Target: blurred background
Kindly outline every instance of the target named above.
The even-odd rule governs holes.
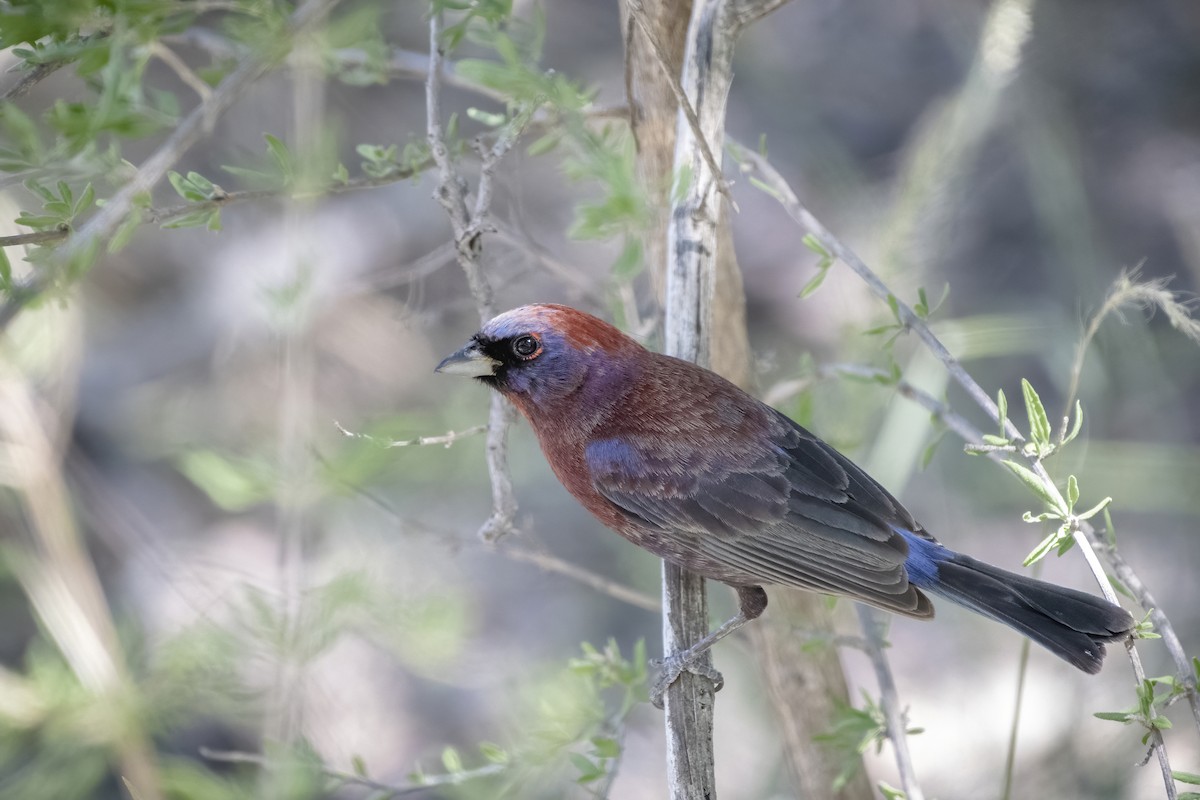
[[[159,775],[165,797],[314,796],[312,759],[262,775],[220,753],[263,754],[265,741],[300,741],[328,767],[403,786],[415,771],[471,778],[420,797],[664,797],[662,715],[637,697],[637,641],[659,655],[658,562],[597,525],[556,483],[523,422],[509,437],[520,534],[486,545],[476,534],[492,508],[482,435],[454,438],[448,446],[386,446],[484,424],[489,399],[483,386],[431,373],[480,324],[430,172],[336,195],[233,203],[220,212],[220,230],[144,226],[68,291],[20,312],[0,344],[0,798],[119,797],[132,764]],[[787,4],[741,38],[727,120],[731,137],[766,153],[811,210],[909,302],[949,290],[932,327],[987,391],[1004,390],[1023,429],[1020,378],[1030,379],[1057,421],[1083,326],[1125,269],[1189,294],[1200,279],[1200,7],[1190,0],[1007,2],[808,0]],[[887,384],[827,376],[827,364],[890,365],[989,432],[992,427],[913,340],[863,333],[892,319],[851,272],[836,265],[816,294],[798,298],[819,263],[796,224],[726,158],[738,211],[732,225],[746,288],[757,390],[874,472],[947,545],[1013,570],[1048,531],[1020,520],[1038,502],[997,465],[975,456]],[[1199,653],[1200,351],[1166,317],[1130,308],[1105,320],[1082,363],[1083,435],[1047,465],[1057,479],[1077,475],[1085,508],[1110,495],[1118,545],[1173,623],[1189,656]],[[252,86],[177,163],[232,192],[259,187],[279,165],[263,136],[275,135],[298,172],[394,175],[425,140],[426,4],[345,2],[334,13],[312,60],[272,72]],[[535,301],[567,302],[616,321],[658,347],[654,290],[639,260],[630,141],[620,121],[587,122],[603,153],[526,134],[499,167],[484,261],[500,309]],[[888,651],[911,725],[915,768],[929,797],[999,797],[1019,671],[1020,638],[963,611],[942,608],[935,623],[893,620]],[[1100,677],[1082,676],[1038,649],[1031,653],[1016,749],[1014,797],[1154,798],[1164,789],[1137,729],[1091,716],[1134,706],[1133,674],[1117,646]],[[715,650],[727,682],[717,705],[717,772],[721,798],[792,798],[774,715],[745,645],[733,639]],[[624,105],[623,33],[615,2],[516,2],[513,37],[545,24],[540,66],[593,91],[592,109]],[[129,45],[148,104],[170,94],[186,112],[199,96],[185,75],[225,67],[266,3],[203,4],[160,36],[182,69],[144,43]],[[69,66],[11,102],[48,138],[64,103],[95,104],[102,71],[82,78]],[[6,221],[42,207],[24,177],[112,186],[65,157],[38,170],[7,169],[0,190],[7,235],[28,231]],[[452,63],[442,111],[472,137],[506,108]],[[1172,766],[1200,773],[1200,741],[1185,702],[1167,709]],[[1043,578],[1094,590],[1078,552],[1044,562]],[[841,652],[855,698],[879,695],[866,657],[850,647]],[[121,135],[119,156],[140,165],[170,130]],[[469,35],[452,58],[499,61],[494,41]],[[871,778],[898,785],[888,747],[866,753]],[[1152,677],[1175,671],[1159,641],[1138,647]],[[190,202],[164,182],[149,200],[156,209]],[[841,632],[859,635],[852,607],[835,609]],[[109,12],[63,1],[78,21]],[[20,248],[8,248],[14,276],[28,275]],[[732,609],[727,591],[714,586],[714,614]],[[332,795],[365,798],[371,789],[346,784]],[[463,168],[474,186],[478,164],[464,147]]]

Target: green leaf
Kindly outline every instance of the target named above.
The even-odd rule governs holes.
[[[1092,716],[1104,720],[1113,721],[1127,724],[1137,717],[1134,712],[1094,712]]]
[[[928,316],[929,310],[926,291],[924,287],[918,287],[918,301],[913,306],[914,313],[919,317],[924,319]]]
[[[992,434],[983,434],[982,437],[984,443],[996,446],[1005,446],[1010,444],[1010,440],[1005,437]]]
[[[833,256],[815,235],[811,233],[807,233],[802,239],[802,243],[813,252],[820,256],[822,260],[832,260]]]
[[[887,303],[898,325],[904,326],[904,322],[901,318],[898,298],[893,294],[889,294],[887,298]]]
[[[511,65],[515,65],[520,64],[522,59],[516,46],[512,39],[503,33],[497,33],[493,41],[493,45],[497,53],[503,60]]]
[[[74,204],[71,211],[73,218],[78,216],[92,206],[95,200],[95,189],[90,181],[85,186],[78,199]]]
[[[270,152],[277,162],[284,179],[285,185],[290,186],[294,184],[295,177],[293,159],[286,145],[278,138],[268,133],[264,133],[264,137],[267,143]]]
[[[494,113],[484,111],[475,107],[469,107],[467,110],[468,117],[488,127],[498,127],[505,124],[507,117],[504,113]]]
[[[1172,777],[1179,782],[1192,785],[1200,785],[1200,774],[1176,770],[1172,770]]]
[[[460,755],[455,748],[447,746],[443,751],[442,756],[442,763],[447,772],[453,774],[459,773],[463,771],[463,766]]]
[[[177,229],[193,227],[206,227],[210,230],[219,230],[219,211],[208,209],[189,212],[165,223],[161,227],[165,229]]]
[[[1079,491],[1077,479],[1075,475],[1071,474],[1068,478],[1067,491],[1067,496],[1068,510],[1072,510],[1079,498]]]
[[[543,155],[555,149],[562,140],[562,133],[558,131],[553,131],[535,140],[527,149],[527,154],[532,157]]]
[[[1081,431],[1083,422],[1083,409],[1080,401],[1076,399],[1074,419],[1072,427],[1069,433],[1064,438],[1062,443],[1065,444],[1075,439]]]
[[[118,252],[126,246],[142,223],[141,215],[138,213],[130,213],[117,229],[109,241],[107,248],[109,253],[114,253]]]
[[[1065,526],[1058,529],[1044,538],[1029,554],[1023,562],[1023,566],[1028,566],[1040,560],[1056,546],[1059,544],[1063,537],[1067,535]]]
[[[189,183],[203,194],[203,199],[211,199],[216,188],[214,184],[202,175],[194,171],[189,171],[186,176]]]
[[[365,761],[360,755],[355,754],[352,758],[352,767],[354,774],[360,777],[366,777],[369,775]]]
[[[263,171],[250,168],[228,165],[221,165],[221,169],[232,175],[239,177],[257,186],[273,188],[281,188],[280,176],[271,174]]]
[[[4,248],[0,248],[0,291],[11,291],[13,285],[12,278],[11,264]]]
[[[822,284],[829,272],[829,269],[820,269],[814,277],[804,286],[799,295],[799,299],[805,299],[812,295]]]
[[[1050,441],[1051,427],[1046,411],[1038,395],[1028,380],[1022,378],[1022,387],[1030,428],[1030,437],[1035,444],[1042,445],[1048,445]]]
[[[572,752],[568,754],[568,758],[580,773],[576,780],[580,784],[590,783],[600,778],[605,774],[603,769],[581,754]]]
[[[42,136],[33,120],[23,112],[13,103],[4,103],[0,108],[0,124],[3,128],[8,138],[16,147],[15,154],[24,161],[36,163],[42,161]]]
[[[997,393],[997,403],[1001,434],[1004,434],[1005,424],[1008,412],[1008,404],[1006,396],[1002,388]]]
[[[920,461],[920,469],[923,470],[927,469],[932,461],[938,447],[944,437],[944,431],[942,431],[923,449]]]
[[[63,221],[60,216],[37,215],[30,214],[26,212],[22,212],[15,221],[17,224],[33,228],[37,230],[47,230],[56,229]]]
[[[1105,537],[1108,543],[1113,546],[1116,546],[1116,533],[1115,526],[1112,520],[1110,512],[1107,506],[1106,506],[1103,513],[1104,514],[1105,528]]]
[[[762,180],[751,174],[748,179],[751,185],[769,195],[781,203],[784,198],[782,193]]]
[[[185,453],[178,461],[179,468],[184,475],[206,493],[212,501],[222,508],[231,511],[241,511],[267,498],[274,488],[269,471],[265,466],[248,459],[234,460],[210,450],[197,450]]]
[[[591,742],[595,749],[596,756],[609,759],[615,758],[620,755],[620,745],[616,739],[609,737],[598,737],[592,737]]]
[[[1086,520],[1091,518],[1101,511],[1107,508],[1112,501],[1112,497],[1106,497],[1099,503],[1083,513],[1076,515],[1079,520]]]
[[[1061,499],[1051,492],[1039,476],[1021,464],[1011,460],[1004,460],[1003,464],[1009,468],[1027,487],[1046,503],[1049,507],[1060,515],[1065,517],[1068,513],[1067,509],[1063,507]]]
[[[170,184],[183,199],[191,201],[201,201],[207,198],[197,192],[189,180],[179,173],[174,171],[169,171],[167,175]]]
[[[480,751],[484,758],[490,763],[503,765],[509,763],[509,755],[505,750],[495,743],[484,741],[479,744]]]

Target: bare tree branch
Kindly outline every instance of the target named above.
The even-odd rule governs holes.
[[[437,775],[422,775],[420,783],[398,786],[377,781],[366,776],[331,768],[323,764],[311,764],[307,762],[299,762],[299,766],[312,766],[322,774],[340,784],[364,787],[385,798],[403,797],[428,792],[439,787],[456,786],[474,780],[501,774],[510,768],[505,764],[489,764],[478,768]],[[201,746],[199,752],[202,757],[214,762],[255,765],[267,770],[274,770],[297,765],[296,762],[287,762],[250,752],[216,750]]]
[[[661,611],[662,607],[658,599],[650,596],[572,563],[563,560],[549,554],[522,548],[510,546],[498,549],[501,554],[510,559],[532,564],[543,570],[563,575],[623,602],[656,613]]]
[[[60,241],[70,236],[70,227],[61,227],[54,230],[40,231],[4,236],[0,237],[0,247],[38,245]]]
[[[212,88],[196,74],[186,62],[167,46],[160,41],[156,41],[151,46],[151,51],[153,55],[165,64],[190,88],[200,97],[201,101],[207,100],[212,95]]]
[[[813,235],[823,247],[852,269],[879,298],[892,301],[902,325],[917,335],[964,391],[998,424],[1003,424],[1006,435],[1017,443],[1025,440],[1010,419],[1001,420],[998,408],[993,400],[949,352],[924,321],[907,304],[895,297],[884,283],[853,251],[830,232],[801,204],[788,184],[765,158],[757,153],[739,146],[735,148],[735,155],[742,164],[756,170],[762,178],[762,184],[783,206],[789,216]],[[1116,605],[1118,600],[1096,555],[1093,543],[1098,541],[1094,530],[1086,520],[1071,519],[1073,537],[1105,598]],[[1176,795],[1165,743],[1156,729],[1152,737],[1152,749],[1157,756],[1169,798]],[[1063,508],[1069,507],[1039,458],[1028,457],[1029,468],[1037,475],[1049,497],[1056,498]],[[1131,642],[1127,650],[1138,687],[1142,685],[1145,675],[1138,652]],[[1180,679],[1190,682],[1191,664],[1175,659]],[[973,443],[981,440],[980,432],[974,431],[968,441]]]
[[[368,441],[386,449],[416,446],[441,446],[447,448],[451,447],[456,441],[483,433],[488,429],[483,425],[476,425],[458,432],[448,430],[447,434],[428,436],[419,436],[404,440],[384,439],[361,433],[348,430],[335,420],[335,426],[344,436]]]
[[[879,611],[862,603],[856,603],[855,607],[865,639],[864,649],[873,667],[880,692],[880,706],[886,722],[885,734],[892,744],[902,787],[905,793],[906,800],[924,800],[924,795],[917,781],[911,755],[907,745],[907,728],[891,669],[884,651],[886,644],[883,637],[885,624]]]
[[[454,166],[442,126],[440,96],[444,54],[441,41],[442,11],[436,8],[430,15],[430,50],[426,83],[427,135],[433,159],[439,170],[440,179],[434,195],[449,215],[459,262],[465,273],[482,323],[495,315],[493,291],[481,264],[482,238],[490,206],[493,177],[499,162],[513,144],[533,110],[527,109],[520,120],[514,120],[488,149],[481,146],[482,162],[473,211],[467,205],[467,185]],[[486,451],[493,496],[493,512],[478,532],[483,539],[492,541],[512,532],[517,508],[507,463],[507,432],[513,417],[511,406],[495,392],[491,400]]]
[[[665,350],[668,354],[707,366],[710,362],[711,306],[715,281],[723,177],[712,153],[723,151],[726,102],[732,77],[732,58],[736,33],[728,18],[726,0],[695,0],[687,33],[680,87],[680,110],[677,124],[673,174],[690,176],[684,194],[673,202],[667,236],[667,280]],[[685,672],[665,692],[668,786],[672,800],[715,797],[713,737],[713,695],[717,687],[709,675]],[[683,651],[709,633],[704,579],[663,561],[663,644],[665,657]],[[711,655],[705,652],[696,672],[712,672]],[[671,69],[658,44],[654,43],[661,66]],[[641,5],[631,3],[630,11],[636,21],[641,18]],[[651,33],[643,20],[638,23],[648,37]]]

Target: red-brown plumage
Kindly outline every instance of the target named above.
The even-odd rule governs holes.
[[[443,361],[439,369],[477,377],[509,398],[530,423],[558,480],[602,523],[655,554],[739,589],[744,619],[758,614],[766,604],[760,584],[780,584],[847,596],[908,616],[931,617],[934,611],[925,590],[1014,627],[1085,671],[1099,670],[1106,642],[1126,636],[1134,622],[1125,610],[1089,595],[1013,574],[950,551],[935,541],[895,498],[856,465],[808,431],[715,374],[686,362],[648,351],[609,324],[563,305],[532,305],[509,311],[488,322],[466,347]]]
[[[564,336],[568,344],[580,349],[599,348],[614,353],[627,349],[642,349],[639,345],[614,326],[588,314],[583,313],[571,307],[557,304],[545,304],[537,307],[551,325]]]

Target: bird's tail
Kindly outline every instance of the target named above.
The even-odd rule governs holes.
[[[1132,616],[1122,608],[1093,595],[1012,573],[940,547],[941,552],[936,560],[936,577],[920,587],[1013,628],[1085,672],[1095,674],[1101,669],[1105,651],[1104,643],[1126,638],[1135,625]]]

